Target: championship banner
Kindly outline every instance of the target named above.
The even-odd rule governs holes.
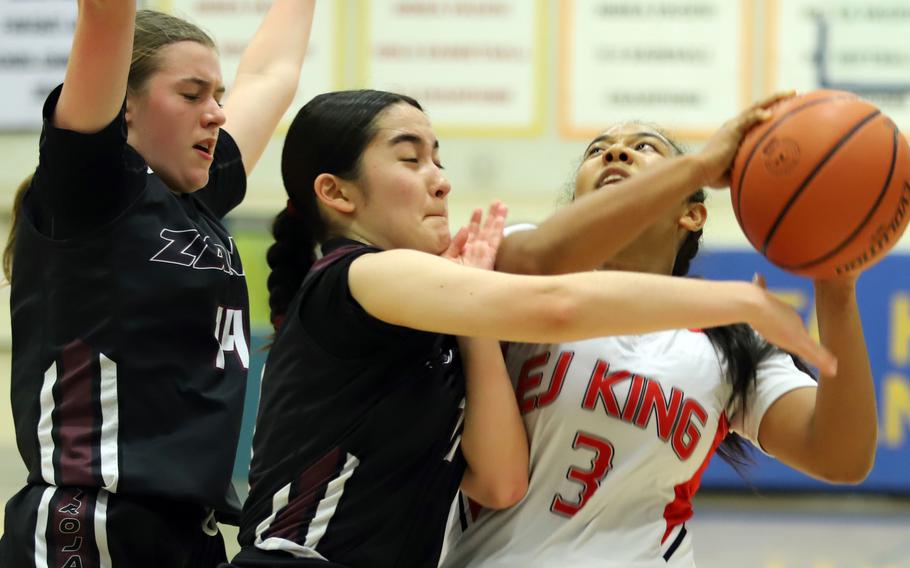
[[[768,92],[785,89],[810,90],[823,88],[850,91],[876,104],[904,130],[910,129],[910,16],[910,4],[904,0],[767,0],[765,4],[765,84]]]
[[[72,41],[77,12],[77,3],[72,0],[3,0],[0,4],[0,73],[3,87],[0,91],[0,130],[37,130],[41,127],[43,103],[51,90],[63,81]]]

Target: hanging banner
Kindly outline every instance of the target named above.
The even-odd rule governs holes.
[[[40,130],[42,117],[41,112],[44,101],[51,90],[63,81],[74,31],[78,4],[72,0],[6,0],[0,3],[0,82],[4,86],[0,91],[0,130]]]
[[[751,0],[643,0],[635,2],[624,0],[567,0],[560,2],[559,95],[560,130],[565,137],[590,139],[610,124],[630,120],[642,120],[659,124],[681,138],[704,139],[723,123],[751,102],[752,28],[753,5]]]
[[[379,1],[361,0],[358,4],[359,37],[361,42],[359,82],[362,87],[403,93],[416,98],[427,111],[437,131],[445,135],[489,136],[533,136],[542,130],[544,58],[547,48],[544,18],[547,3],[542,0],[488,0],[483,2],[459,0],[420,1],[395,0]]]
[[[812,90],[821,88],[851,91],[873,102],[905,130],[910,129],[910,4],[904,0],[766,0],[765,82],[769,92],[782,89]]]

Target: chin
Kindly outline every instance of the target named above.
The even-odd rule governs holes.
[[[206,171],[206,175],[200,179],[199,177],[189,180],[178,189],[176,190],[181,193],[190,194],[195,192],[203,188],[207,185],[209,181],[209,177]]]

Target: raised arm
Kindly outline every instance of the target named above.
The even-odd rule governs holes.
[[[596,269],[642,233],[650,224],[700,188],[704,178],[703,169],[697,156],[673,157],[617,184],[614,188],[585,195],[559,210],[540,224],[536,229],[512,232],[501,245],[496,267],[498,271],[520,274],[550,275]]]
[[[53,119],[55,126],[83,133],[94,133],[108,125],[116,116],[122,107],[126,93],[135,26],[136,0],[78,0],[79,11],[63,87]]]
[[[470,498],[488,508],[497,509],[511,506],[518,502],[527,491],[529,471],[529,454],[527,436],[499,342],[494,339],[458,337],[460,352],[465,372],[466,402],[461,446],[467,465],[461,488]],[[492,271],[501,240],[507,210],[505,206],[497,202],[492,204],[489,215],[481,228],[481,210],[475,210],[467,227],[458,232],[443,257],[455,262]]]
[[[611,187],[582,196],[547,219],[534,230],[514,232],[505,239],[500,248],[496,267],[499,271],[523,274],[560,274],[598,268],[636,238],[651,224],[677,206],[703,186],[724,187],[728,185],[728,171],[743,135],[754,125],[771,115],[766,109],[791,93],[780,93],[759,102],[724,124],[698,154],[670,157]]]
[[[309,40],[316,0],[275,0],[265,18],[243,54],[234,83],[225,104],[225,114],[227,118],[225,125],[240,148],[246,173],[250,174],[261,156],[276,127],[295,96],[300,79],[300,72]]]
[[[817,387],[794,390],[782,396],[766,412],[759,428],[759,440],[765,450],[786,464],[809,475],[833,483],[859,483],[868,475],[874,463],[878,426],[874,385],[856,299],[855,280],[816,281],[816,307],[821,340],[839,359],[837,374],[822,373]]]
[[[646,274],[611,271],[596,271],[552,277],[528,276],[497,273],[458,265],[439,257],[411,250],[398,249],[360,257],[352,263],[348,277],[353,297],[372,315],[387,322],[417,329],[466,336],[535,343],[560,342],[600,336],[644,333],[657,330],[717,326],[740,322],[749,323],[768,340],[807,359],[810,363],[834,371],[835,361],[808,336],[797,314],[761,288],[742,282],[712,282]]]

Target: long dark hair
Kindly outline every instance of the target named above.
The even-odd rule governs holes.
[[[270,312],[273,325],[278,328],[291,301],[316,258],[316,245],[327,238],[329,228],[320,214],[314,190],[314,182],[318,175],[327,173],[351,180],[358,179],[361,156],[376,133],[375,124],[378,114],[392,105],[404,103],[423,110],[417,101],[404,95],[374,90],[354,90],[319,94],[300,109],[290,127],[283,146],[281,168],[284,186],[288,196],[288,206],[277,215],[273,223],[272,231],[275,241],[267,251],[267,260],[271,270],[268,280]]]
[[[731,395],[727,402],[728,413],[745,412],[750,391],[756,383],[757,369],[760,363],[779,349],[762,339],[746,324],[731,325],[704,329],[705,333],[726,365],[726,377],[732,387]],[[746,466],[752,463],[751,448],[741,437],[733,432],[729,432],[717,450],[718,455],[727,462],[743,476]],[[677,276],[687,276],[691,262],[698,253],[703,230],[702,228],[687,235],[676,255],[672,275]],[[703,203],[707,197],[704,189],[700,189],[689,197],[689,203]],[[796,367],[808,374],[813,375],[807,364],[791,354]]]

